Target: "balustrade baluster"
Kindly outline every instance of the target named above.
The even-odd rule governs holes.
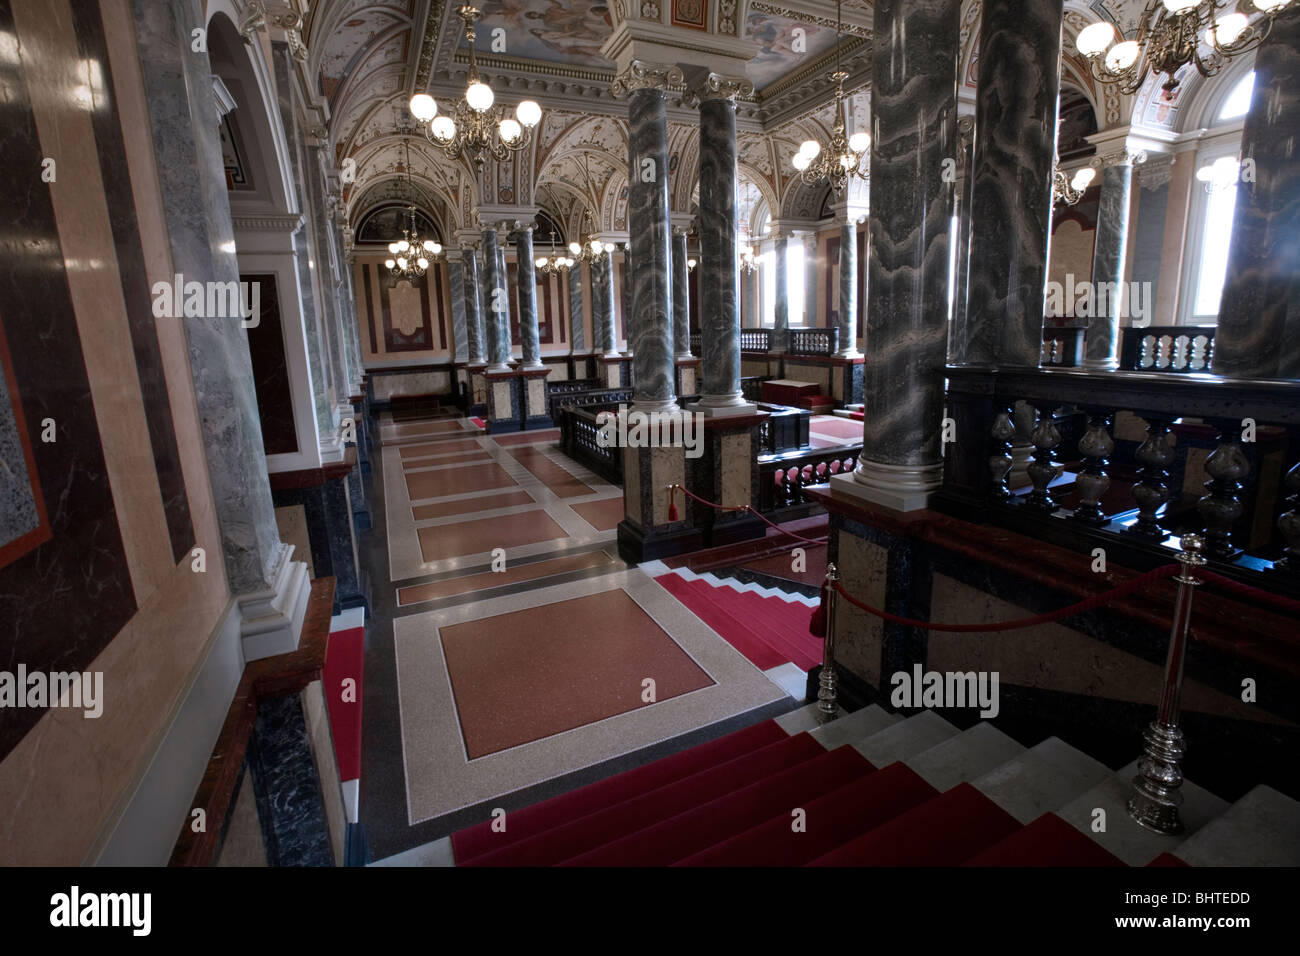
[[[1236,423],[1228,423],[1220,428],[1220,443],[1205,461],[1205,471],[1211,477],[1203,484],[1208,493],[1200,499],[1197,506],[1206,525],[1207,550],[1212,556],[1222,559],[1233,559],[1242,552],[1232,543],[1232,525],[1244,512],[1238,493],[1250,471],[1250,465],[1240,445],[1240,434]]]
[[[1300,463],[1296,463],[1285,476],[1284,483],[1291,493],[1286,502],[1291,508],[1280,516],[1278,526],[1286,540],[1285,556],[1273,565],[1275,569],[1288,571],[1300,577]]]
[[[1026,469],[1034,488],[1025,501],[1028,506],[1050,512],[1056,508],[1048,487],[1057,474],[1054,462],[1054,452],[1062,438],[1053,418],[1054,406],[1034,406],[1038,416],[1031,437],[1035,450],[1033,460]]]
[[[1013,463],[1012,444],[1015,434],[1015,427],[1012,417],[1011,406],[1008,405],[995,416],[991,431],[994,442],[994,451],[988,461],[992,482],[991,497],[1002,501],[1011,498],[1011,493],[1008,487],[1007,478]]]
[[[1168,533],[1159,525],[1158,518],[1160,510],[1170,497],[1168,466],[1175,458],[1174,449],[1169,445],[1167,437],[1170,431],[1170,421],[1147,417],[1147,437],[1135,453],[1135,458],[1141,466],[1139,481],[1133,486],[1133,494],[1139,509],[1138,520],[1128,531],[1161,542]]]
[[[1111,486],[1111,480],[1104,470],[1116,446],[1109,432],[1112,417],[1109,412],[1091,413],[1085,433],[1078,444],[1079,452],[1084,458],[1084,466],[1076,481],[1080,496],[1080,502],[1072,517],[1076,521],[1095,527],[1106,524],[1108,519],[1100,507],[1100,501]]]

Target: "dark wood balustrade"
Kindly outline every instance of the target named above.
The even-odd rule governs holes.
[[[1153,567],[1171,560],[1180,535],[1193,531],[1205,534],[1210,564],[1222,573],[1288,593],[1300,591],[1300,465],[1300,381],[1235,381],[1216,376],[1050,369],[999,370],[949,366],[948,414],[956,424],[956,441],[946,447],[944,485],[933,501],[936,508],[965,518],[995,523],[1084,552],[1103,547],[1109,559],[1130,567]],[[1009,479],[1014,459],[1020,458],[1027,480],[1016,488]]]
[[[1051,328],[1045,327],[1043,331],[1043,343],[1040,364],[1045,367],[1076,367],[1082,365],[1084,354],[1084,335],[1087,329],[1079,328]]]
[[[1119,363],[1122,370],[1176,373],[1206,373],[1211,367],[1216,326],[1153,326],[1144,328],[1123,328]]]
[[[832,475],[852,471],[856,466],[862,443],[833,448],[793,452],[772,456],[765,456],[759,459],[759,510],[774,520],[787,520],[820,510],[820,505],[805,493],[810,486],[826,484]]]

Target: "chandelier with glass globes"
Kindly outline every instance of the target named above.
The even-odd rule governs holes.
[[[508,117],[501,106],[494,107],[495,97],[493,90],[479,78],[475,52],[475,21],[481,17],[481,11],[470,5],[463,5],[457,13],[464,21],[469,60],[466,95],[457,104],[452,115],[440,115],[436,101],[428,93],[418,93],[410,99],[409,108],[428,140],[441,149],[453,160],[467,154],[480,167],[490,155],[499,162],[530,144],[533,130],[541,120],[541,108],[535,101],[525,100],[517,105],[514,117]]]
[[[837,194],[843,192],[850,177],[868,179],[869,173],[862,163],[870,146],[870,134],[860,131],[848,136],[845,119],[847,110],[843,85],[849,74],[840,67],[841,16],[840,12],[841,3],[837,0],[836,70],[828,76],[836,84],[835,103],[835,118],[829,145],[825,148],[815,139],[803,141],[791,164],[800,175],[804,184],[811,186],[828,181]]]
[[[409,208],[410,223],[409,228],[403,228],[403,239],[388,243],[388,249],[391,256],[385,263],[392,276],[400,278],[413,278],[425,275],[431,262],[441,254],[443,248],[436,241],[420,238],[416,226],[415,207]]]
[[[1151,0],[1142,14],[1135,40],[1122,40],[1113,24],[1099,21],[1081,30],[1076,40],[1077,49],[1088,59],[1093,76],[1104,83],[1117,84],[1126,95],[1138,92],[1151,74],[1166,76],[1161,88],[1169,95],[1179,86],[1178,72],[1190,62],[1204,78],[1216,75],[1231,58],[1254,50],[1268,36],[1277,15],[1293,0],[1242,0],[1245,4],[1266,16],[1266,20],[1252,24],[1244,12],[1226,12],[1230,0]]]
[[[586,219],[588,230],[582,241],[569,243],[568,250],[573,264],[581,262],[595,262],[600,256],[612,254],[616,250],[616,246],[612,243],[607,243],[592,234],[590,215]]]
[[[1096,169],[1090,166],[1079,167],[1071,178],[1057,165],[1053,171],[1053,185],[1052,198],[1053,204],[1062,203],[1069,205],[1074,205],[1078,203],[1096,177]]]
[[[534,262],[538,271],[547,276],[565,274],[576,264],[575,259],[568,256],[555,254],[554,233],[550,233],[550,255],[537,257]]]

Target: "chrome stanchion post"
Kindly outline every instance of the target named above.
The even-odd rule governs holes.
[[[1144,753],[1138,764],[1138,775],[1134,779],[1134,791],[1128,802],[1129,815],[1141,826],[1162,834],[1177,835],[1185,830],[1178,811],[1184,799],[1180,789],[1183,779],[1180,763],[1185,754],[1183,734],[1179,726],[1182,682],[1194,591],[1201,582],[1195,577],[1195,569],[1207,563],[1202,553],[1206,544],[1201,536],[1189,533],[1180,539],[1181,552],[1176,556],[1182,567],[1175,579],[1178,585],[1162,694],[1156,719],[1144,733]]]
[[[823,658],[819,680],[817,720],[819,724],[825,724],[835,719],[838,711],[837,702],[837,682],[834,664],[834,628],[836,599],[836,586],[841,577],[834,563],[828,563],[826,574],[826,592],[824,613],[825,627]]]

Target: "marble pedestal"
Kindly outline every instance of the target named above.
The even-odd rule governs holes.
[[[485,374],[487,367],[485,363],[470,363],[466,368],[468,387],[467,416],[476,417],[487,417],[488,391],[487,380]]]
[[[943,478],[943,463],[922,466],[892,465],[860,459],[857,470],[853,473],[833,475],[829,481],[833,491],[902,512],[921,510],[927,508],[931,495],[941,487]]]
[[[521,431],[523,426],[522,378],[518,370],[484,371],[483,376],[486,394],[486,414],[490,434],[501,434]]]
[[[670,497],[668,487],[672,484],[686,485],[687,466],[686,449],[679,445],[674,447],[625,447],[623,451],[625,519],[618,525],[617,536],[620,557],[630,563],[639,563],[696,550],[703,546],[703,535],[686,517],[689,513],[682,502],[684,495],[677,494],[679,521],[668,520]]]
[[[769,416],[764,412],[743,416],[701,417],[701,457],[688,463],[691,467],[690,490],[706,500],[730,507],[759,506],[759,472],[757,458],[760,448],[760,426]],[[693,522],[703,533],[706,546],[713,547],[762,537],[766,532],[767,525],[754,515],[744,512],[729,513],[692,502]]]
[[[675,360],[676,372],[676,394],[680,397],[687,397],[699,394],[700,380],[699,369],[702,359],[695,357],[680,357]]]
[[[598,376],[605,388],[625,388],[632,386],[632,367],[631,358],[624,356],[603,356],[596,356]]]
[[[553,424],[550,417],[547,396],[547,378],[553,370],[544,366],[537,368],[524,368],[519,371],[522,401],[523,427],[527,429],[550,428]]]
[[[328,464],[320,468],[271,474],[269,478],[275,507],[300,505],[304,508],[315,576],[336,578],[333,613],[356,607],[367,608],[370,603],[368,578],[358,561],[350,495],[350,475],[357,470],[356,448],[349,446],[342,462]]]

